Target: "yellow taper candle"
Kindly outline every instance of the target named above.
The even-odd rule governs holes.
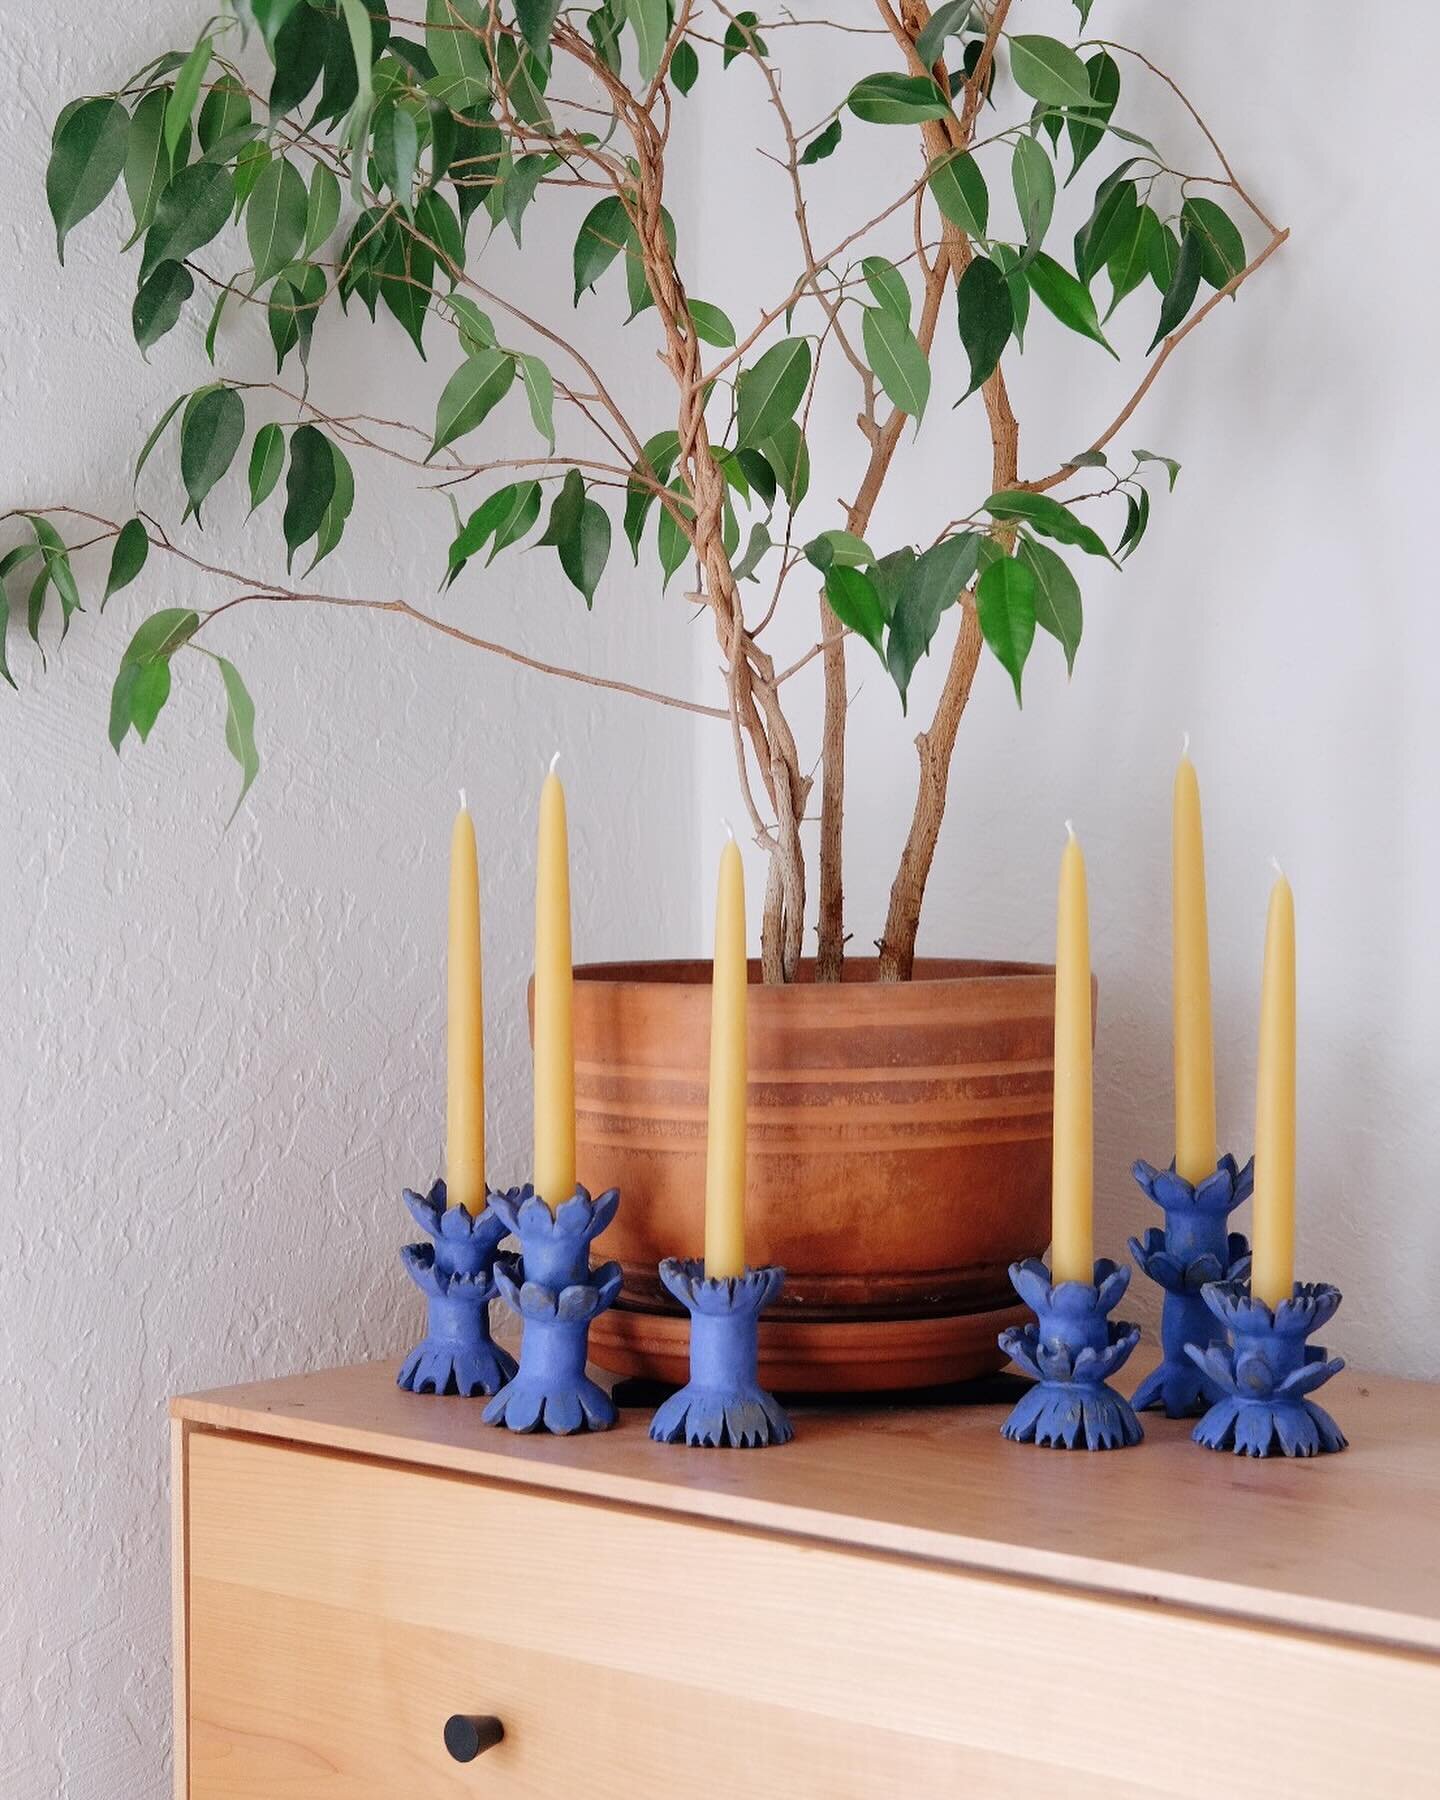
[[[554,1208],[570,1198],[576,1183],[572,989],[573,983],[567,830],[564,791],[552,761],[540,799],[536,891],[534,1002],[534,1184],[537,1194]]]
[[[1261,996],[1255,1137],[1252,1278],[1252,1294],[1272,1308],[1291,1297],[1294,1278],[1296,1047],[1295,957],[1294,904],[1292,890],[1283,873],[1278,873],[1269,900]]]
[[[1062,856],[1059,887],[1055,1003],[1053,1138],[1052,1167],[1052,1282],[1093,1282],[1093,1112],[1092,1013],[1087,884],[1084,858],[1072,827],[1067,820],[1068,841]]]
[[[447,1131],[445,1164],[448,1206],[464,1206],[473,1217],[486,1205],[484,1050],[482,960],[477,848],[474,830],[463,791],[452,834],[450,873],[447,976]]]
[[[1216,1171],[1217,1149],[1212,1009],[1202,815],[1196,771],[1187,754],[1183,754],[1175,776],[1172,824],[1172,906],[1173,1032],[1176,1173],[1196,1185]]]
[[[747,950],[743,863],[733,835],[722,852],[718,878],[712,982],[705,1219],[704,1270],[707,1279],[741,1276],[745,1271],[744,1214],[746,1179],[747,1025]]]

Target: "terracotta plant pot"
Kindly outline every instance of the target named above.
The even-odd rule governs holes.
[[[1003,1365],[995,1332],[1025,1316],[1008,1284],[1009,1263],[1042,1251],[1049,1239],[1054,971],[1044,965],[921,959],[909,984],[878,984],[873,959],[850,958],[843,984],[814,984],[809,965],[795,985],[767,988],[751,965],[747,1260],[785,1266],[787,1286],[761,1325],[761,1378],[781,1391],[854,1391],[925,1385],[980,1375]],[[576,968],[575,1005],[579,1176],[593,1191],[618,1184],[623,1202],[602,1248],[625,1266],[623,1300],[592,1327],[593,1355],[608,1369],[674,1381],[685,1379],[687,1320],[658,1284],[659,1259],[702,1251],[710,964],[697,961],[590,965]]]

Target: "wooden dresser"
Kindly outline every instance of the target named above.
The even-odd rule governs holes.
[[[1440,1795],[1440,1388],[1343,1374],[1323,1395],[1353,1440],[1346,1454],[1311,1463],[1247,1462],[1190,1445],[1187,1425],[1150,1418],[1143,1448],[1103,1456],[1042,1451],[998,1438],[1005,1400],[957,1408],[800,1411],[793,1445],[760,1453],[682,1451],[650,1444],[640,1409],[598,1438],[517,1438],[482,1426],[479,1403],[401,1394],[388,1363],[235,1388],[175,1403],[176,1793],[183,1800],[744,1800],[1115,1799],[1140,1795],[1431,1800]],[[466,1764],[452,1759],[442,1736],[450,1715],[499,1717],[504,1740]]]

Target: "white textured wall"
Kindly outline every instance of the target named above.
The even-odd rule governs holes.
[[[1439,967],[1431,899],[1440,870],[1435,721],[1440,644],[1433,569],[1436,365],[1426,203],[1408,172],[1425,166],[1440,17],[1418,0],[1393,8],[1382,38],[1337,4],[1212,0],[1204,7],[1096,0],[1091,31],[1141,47],[1182,80],[1254,193],[1294,236],[1233,306],[1225,305],[1184,344],[1119,442],[1173,453],[1185,466],[1174,497],[1157,494],[1148,539],[1119,576],[1082,557],[1087,627],[1071,685],[1054,641],[1038,636],[1018,713],[1006,674],[987,655],[962,732],[920,947],[939,953],[1052,956],[1054,888],[1065,817],[1074,817],[1089,855],[1095,962],[1100,984],[1096,1165],[1104,1247],[1113,1253],[1155,1213],[1127,1176],[1135,1155],[1164,1161],[1173,1150],[1169,1063],[1169,803],[1181,732],[1192,733],[1207,819],[1222,1139],[1246,1155],[1253,1122],[1254,1042],[1270,855],[1281,857],[1295,885],[1299,935],[1300,1275],[1337,1280],[1347,1295],[1328,1340],[1367,1365],[1440,1378],[1440,1340],[1431,1303],[1440,1257],[1430,1134],[1440,1056]],[[913,793],[912,738],[889,680],[864,644],[851,647],[849,922],[859,948],[877,936]],[[1021,475],[1036,476],[1091,440],[1131,388],[1156,310],[1137,296],[1111,322],[1130,359],[1122,368],[1033,310],[1025,355],[1005,363],[1021,427]],[[948,411],[965,384],[955,356],[915,444],[903,450],[872,540],[878,549],[927,537],[987,495],[988,455],[980,406]],[[703,239],[715,248],[699,291],[743,316],[745,299],[782,294],[798,272],[781,172],[739,157],[734,181],[706,185]],[[812,173],[816,242],[831,243],[908,178],[905,133],[846,121],[843,148]],[[885,62],[875,40],[846,39],[846,70],[794,55],[785,93],[798,121],[819,119],[850,77]],[[801,536],[842,521],[823,498],[853,491],[854,465],[833,450],[853,435],[850,390],[820,418],[820,454]],[[707,125],[776,146],[759,79],[737,64]],[[1127,62],[1123,78],[1161,142],[1204,173],[1204,147]],[[706,734],[701,818],[737,804],[726,744]],[[1068,0],[1020,0],[1011,23],[1073,33]],[[780,663],[814,640],[811,600],[801,587]],[[927,719],[939,672],[934,657],[912,687],[911,719]],[[818,671],[796,706],[805,741],[818,745]],[[989,167],[994,218],[1011,217],[1006,157]],[[1340,79],[1348,96],[1342,124],[1314,99]],[[738,264],[727,248],[738,231],[767,251]],[[1092,157],[1096,178],[1128,150]],[[864,0],[847,0],[840,17],[862,19]]]
[[[494,1171],[523,1178],[530,1130],[522,994],[529,963],[533,802],[552,748],[564,751],[571,808],[578,955],[688,950],[693,940],[689,837],[692,737],[686,716],[541,680],[395,620],[241,613],[223,637],[256,696],[264,768],[229,834],[222,829],[239,778],[225,750],[216,672],[194,656],[149,744],[114,758],[105,736],[109,683],[129,630],[156,606],[210,601],[214,591],[154,557],[144,579],[99,617],[79,618],[46,676],[16,626],[10,656],[22,693],[0,698],[0,1505],[0,1793],[8,1800],[161,1800],[169,1734],[166,1397],[178,1391],[397,1351],[422,1316],[395,1254],[407,1231],[398,1189],[434,1173],[441,1136],[444,895],[455,788],[468,783],[483,851]],[[77,0],[37,8],[0,0],[6,56],[0,75],[0,506],[72,498],[124,518],[134,449],[164,397],[206,379],[199,326],[188,320],[142,364],[128,333],[134,262],[116,262],[119,201],[76,230],[60,272],[42,192],[52,115],[71,94],[115,83],[163,44],[192,37],[208,9],[170,0],[119,19]],[[558,660],[681,689],[692,679],[683,614],[667,634],[618,556],[589,621],[547,549],[457,586],[451,616]],[[321,571],[335,591],[433,598],[446,534],[357,456],[360,496],[346,541]],[[453,359],[435,328],[427,374],[392,323],[317,345],[315,393],[423,419]],[[188,543],[277,571],[279,497],[242,531],[243,467]],[[178,516],[173,448],[146,471],[147,500],[170,522]],[[569,300],[565,256],[534,269],[534,292]],[[637,347],[631,387],[651,379]]]

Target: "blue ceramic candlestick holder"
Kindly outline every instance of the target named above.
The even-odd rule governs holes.
[[[1241,1282],[1225,1282],[1205,1287],[1204,1302],[1229,1333],[1229,1343],[1190,1347],[1188,1354],[1215,1385],[1219,1397],[1194,1428],[1193,1439],[1208,1448],[1252,1456],[1308,1457],[1343,1450],[1348,1442],[1332,1417],[1307,1396],[1344,1367],[1343,1357],[1328,1358],[1323,1348],[1305,1341],[1331,1319],[1341,1303],[1340,1291],[1329,1284],[1295,1284],[1292,1296],[1273,1309],[1251,1295]]]
[[[619,1203],[619,1190],[611,1189],[594,1200],[582,1185],[553,1212],[528,1184],[503,1195],[491,1194],[490,1208],[521,1244],[519,1256],[501,1256],[495,1270],[500,1294],[524,1322],[519,1369],[484,1410],[484,1421],[519,1432],[543,1430],[562,1435],[610,1428],[618,1415],[609,1394],[585,1374],[590,1320],[613,1304],[623,1283],[620,1265],[612,1261],[591,1272],[588,1245],[609,1225]]]
[[[404,1200],[415,1221],[433,1241],[403,1246],[404,1267],[427,1299],[427,1335],[407,1356],[396,1379],[401,1388],[420,1394],[472,1396],[495,1394],[516,1372],[515,1360],[492,1341],[489,1325],[489,1305],[496,1292],[494,1268],[498,1246],[508,1227],[487,1208],[473,1217],[463,1205],[447,1209],[446,1183],[439,1179],[426,1196],[404,1189]]]
[[[660,1281],[691,1315],[689,1383],[661,1405],[650,1424],[650,1436],[658,1442],[703,1447],[753,1448],[786,1443],[793,1437],[793,1428],[785,1411],[758,1380],[758,1316],[783,1288],[785,1270],[775,1266],[747,1270],[739,1277],[706,1279],[701,1260],[665,1259],[659,1266]]]
[[[1051,1284],[1048,1266],[1036,1257],[1011,1265],[1010,1278],[1018,1294],[1036,1315],[1036,1323],[1007,1329],[998,1336],[1003,1352],[1035,1379],[1002,1426],[1002,1434],[1011,1440],[1067,1449],[1106,1450],[1139,1444],[1144,1431],[1129,1402],[1108,1384],[1108,1379],[1124,1364],[1140,1339],[1139,1326],[1107,1317],[1129,1287],[1130,1271],[1105,1258],[1094,1262],[1094,1284],[1072,1281]]]
[[[1213,1173],[1196,1186],[1177,1174],[1173,1165],[1162,1171],[1142,1160],[1133,1163],[1136,1183],[1164,1210],[1165,1226],[1128,1239],[1130,1251],[1140,1269],[1165,1291],[1161,1322],[1162,1361],[1139,1385],[1131,1401],[1137,1412],[1160,1406],[1171,1419],[1198,1415],[1220,1397],[1220,1391],[1187,1353],[1188,1345],[1204,1347],[1224,1340],[1225,1328],[1201,1297],[1206,1284],[1223,1281],[1240,1282],[1249,1277],[1249,1242],[1243,1234],[1228,1232],[1228,1214],[1250,1196],[1253,1186],[1253,1157],[1242,1170],[1228,1153]]]

